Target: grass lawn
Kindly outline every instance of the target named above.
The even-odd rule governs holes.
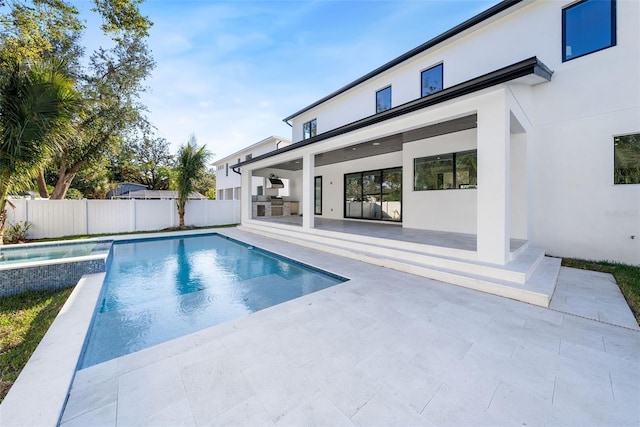
[[[563,258],[562,262],[562,266],[611,273],[614,277],[635,317],[637,322],[640,324],[640,267],[616,263],[596,261],[590,261],[567,258]]]
[[[4,399],[10,388],[27,362],[72,291],[73,287],[51,291],[28,292],[8,297],[0,298],[0,402]]]

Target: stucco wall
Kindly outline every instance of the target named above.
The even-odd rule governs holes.
[[[414,159],[416,158],[476,149],[476,137],[477,133],[475,129],[406,143],[403,147],[403,206],[404,210],[403,223],[404,227],[476,234],[477,189],[469,189],[420,191],[414,190]]]

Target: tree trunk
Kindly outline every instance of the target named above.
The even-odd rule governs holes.
[[[42,167],[40,167],[38,173],[37,178],[37,182],[39,194],[41,198],[49,198],[49,195],[44,175],[44,171]]]
[[[63,161],[60,167],[57,181],[53,192],[50,198],[52,199],[59,200],[64,199],[69,188],[73,180],[77,174],[84,162],[82,161],[73,165],[71,168],[67,169]]]
[[[4,234],[6,227],[6,222],[8,218],[7,201],[7,197],[9,190],[8,185],[5,183],[8,182],[8,177],[5,176],[4,175],[0,181],[0,246],[4,244]]]
[[[177,203],[179,218],[179,227],[180,229],[184,229],[185,227],[184,217],[185,213],[185,205],[187,204],[182,204],[179,202]]]

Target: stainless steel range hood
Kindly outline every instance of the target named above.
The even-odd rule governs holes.
[[[284,188],[284,185],[281,179],[275,177],[273,178],[269,178],[269,181],[271,185],[271,188],[278,189]]]

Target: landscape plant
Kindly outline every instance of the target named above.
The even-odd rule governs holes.
[[[0,79],[0,244],[2,244],[7,218],[7,197],[11,191],[19,190],[29,185],[30,180],[37,175],[39,169],[43,164],[59,146],[76,108],[78,98],[77,93],[73,88],[73,81],[65,72],[65,63],[57,61],[49,61],[45,63],[30,64],[20,63],[6,64],[1,68]]]
[[[179,228],[185,228],[184,218],[186,205],[190,195],[194,191],[196,179],[206,172],[207,168],[207,162],[211,156],[210,152],[206,150],[206,144],[198,148],[196,137],[192,134],[185,146],[181,146],[178,152],[175,167],[175,186],[177,193],[177,206],[179,218]]]
[[[28,239],[28,232],[32,225],[29,221],[20,221],[9,225],[6,229],[3,237],[5,244],[13,244],[22,242],[26,242]]]

